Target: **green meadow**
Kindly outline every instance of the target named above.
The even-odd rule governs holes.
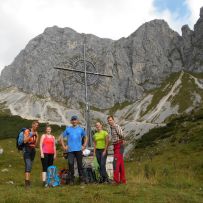
[[[24,165],[21,152],[17,151],[15,145],[16,129],[31,123],[18,117],[13,120],[13,116],[8,116],[8,121],[5,114],[0,116],[0,122],[5,124],[1,125],[0,136],[0,145],[4,150],[3,155],[0,155],[0,202],[59,202],[71,202],[75,203],[79,202],[98,203],[116,202],[155,203],[203,203],[203,110],[199,110],[193,113],[189,116],[185,115],[172,120],[164,127],[154,129],[147,133],[139,141],[135,141],[135,146],[125,163],[127,180],[127,185],[118,185],[120,186],[93,184],[86,185],[62,186],[55,188],[43,188],[40,177],[41,173],[41,164],[39,154],[39,149],[37,149],[37,153],[33,167],[32,178],[32,186],[27,191],[24,187]],[[55,164],[59,169],[66,167],[66,161],[62,156],[62,152],[59,146],[58,155]],[[57,137],[64,128],[54,128],[54,133]],[[5,127],[9,135],[6,139],[4,135]],[[19,123],[17,127],[13,122]],[[9,134],[9,129],[13,133]],[[40,131],[43,132],[43,127]]]

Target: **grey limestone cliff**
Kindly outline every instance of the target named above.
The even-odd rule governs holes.
[[[194,31],[190,30],[190,28],[186,25],[182,27],[183,37],[182,50],[183,48],[183,64],[186,69],[186,70],[198,72],[202,72],[203,70],[203,6],[200,10],[200,17],[197,22],[194,26]]]
[[[41,34],[30,41],[14,60],[12,64],[4,68],[0,77],[0,87],[7,87],[14,86],[23,91],[45,97],[50,97],[59,102],[65,102],[71,107],[79,107],[79,104],[84,103],[84,86],[75,80],[73,73],[55,70],[54,66],[66,67],[74,65],[74,61],[82,54],[82,46],[85,36],[87,47],[87,56],[91,58],[96,65],[97,71],[103,73],[113,75],[113,78],[99,78],[99,81],[94,85],[90,86],[89,96],[91,101],[90,105],[102,109],[110,108],[117,103],[128,101],[132,102],[142,98],[146,90],[152,89],[156,87],[168,76],[172,73],[181,71],[183,69],[195,71],[202,71],[203,31],[203,25],[202,8],[200,18],[192,31],[186,26],[183,27],[183,36],[172,30],[164,20],[155,20],[145,23],[127,38],[122,38],[116,41],[109,39],[103,39],[93,35],[87,34],[81,34],[69,28],[60,28],[56,26],[48,28]]]

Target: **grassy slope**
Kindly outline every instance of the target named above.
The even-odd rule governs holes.
[[[33,168],[32,181],[32,188],[26,192],[23,186],[23,176],[24,166],[21,154],[16,151],[15,146],[15,139],[12,138],[0,140],[0,146],[4,148],[4,154],[0,156],[0,202],[81,202],[81,201],[90,203],[93,202],[119,202],[156,203],[185,203],[194,202],[198,203],[203,202],[203,159],[203,110],[191,117],[184,116],[174,120],[165,127],[152,130],[141,139],[137,144],[133,154],[131,156],[131,161],[126,161],[127,178],[128,182],[126,186],[96,185],[74,186],[65,186],[57,188],[42,188],[40,179],[41,165],[39,157],[39,149],[37,149],[37,154]],[[66,161],[61,157],[62,151],[59,150],[57,159],[54,163],[60,168],[66,167]],[[2,172],[6,167],[10,171]],[[6,183],[13,180],[14,184]],[[7,126],[15,127],[12,124]]]
[[[16,116],[8,116],[7,113],[0,112],[0,147],[4,147],[4,154],[0,156],[0,202],[82,202],[119,202],[156,203],[190,203],[194,202],[199,203],[203,202],[203,135],[203,109],[189,116],[184,116],[174,119],[165,127],[154,129],[144,136],[136,145],[136,147],[131,156],[130,161],[126,161],[127,178],[128,182],[126,186],[93,185],[81,186],[67,186],[56,188],[42,188],[40,179],[41,165],[37,148],[37,154],[33,168],[32,181],[32,186],[31,190],[26,191],[23,186],[23,176],[24,166],[21,154],[16,151],[15,146],[15,139],[11,138],[7,139],[2,139],[6,137],[16,137],[18,130],[22,127],[30,126],[31,121],[27,121]],[[66,166],[66,161],[61,157],[62,151],[59,150],[57,159],[55,163],[60,169]],[[54,131],[55,135],[59,135],[63,128],[54,127]],[[42,123],[40,131],[43,131],[44,125]],[[2,172],[6,167],[10,171]],[[14,184],[6,183],[13,180]]]
[[[146,111],[141,113],[141,116],[143,116],[151,111],[157,106],[161,99],[169,93],[172,87],[179,77],[181,73],[174,73],[172,74],[162,83],[160,87],[148,92],[149,93],[153,95],[152,101],[151,102],[148,106],[146,110]]]
[[[138,162],[134,161],[126,162],[128,184],[125,186],[97,185],[78,186],[65,186],[57,188],[42,188],[40,180],[41,164],[40,165],[39,153],[37,154],[33,168],[32,179],[32,187],[30,190],[26,191],[23,186],[23,172],[24,168],[23,161],[20,154],[16,152],[13,148],[15,141],[12,139],[1,140],[1,146],[3,146],[5,151],[4,155],[1,155],[0,164],[0,169],[9,168],[8,172],[0,172],[0,190],[1,202],[75,202],[106,202],[126,202],[149,203],[174,203],[178,202],[182,203],[189,202],[201,202],[203,199],[203,193],[199,189],[201,186],[200,180],[198,181],[193,178],[193,174],[186,169],[181,169],[173,174],[167,175],[168,173],[171,173],[168,161],[164,160],[159,156],[149,163],[145,160]],[[55,163],[59,168],[63,168],[66,164],[65,160],[63,160],[59,152],[58,157]],[[164,172],[166,175],[159,175],[158,168],[164,168]],[[151,172],[152,162],[156,173]],[[9,181],[14,181],[14,185],[6,183]],[[149,172],[149,177],[145,174]]]
[[[195,83],[194,79],[190,77],[192,76],[191,75],[187,73],[184,73],[182,80],[181,88],[180,89],[178,95],[173,98],[172,99],[172,106],[175,106],[177,103],[179,106],[179,113],[182,113],[190,107],[193,103],[194,98],[193,94],[196,93],[202,97],[203,99],[203,90],[198,87]],[[203,78],[202,75],[203,74],[195,74],[195,78],[196,77],[200,79]]]
[[[143,138],[136,143],[136,147],[132,154],[132,156],[137,166],[136,170],[138,175],[140,173],[149,180],[153,181],[164,189],[169,191],[173,190],[177,202],[203,202],[203,153],[203,110],[198,110],[198,112],[193,112],[193,114],[189,116],[182,116],[171,121],[167,126],[151,130],[151,131],[143,136]]]
[[[171,98],[169,98],[169,101],[171,101],[171,105],[174,106],[178,105],[179,107],[178,113],[182,113],[186,111],[189,107],[190,108],[193,103],[194,99],[194,95],[192,94],[196,93],[201,96],[202,99],[203,97],[203,90],[198,87],[195,83],[194,79],[190,77],[192,75],[197,78],[199,79],[203,79],[203,74],[201,73],[196,73],[196,74],[184,72],[183,76],[181,81],[182,81],[178,94]],[[153,97],[151,102],[148,106],[145,112],[141,112],[141,116],[144,116],[155,108],[163,97],[167,95],[176,81],[180,75],[182,73],[176,73],[172,74],[162,83],[160,87],[149,92],[149,93],[153,94]],[[201,104],[198,106],[202,106]]]

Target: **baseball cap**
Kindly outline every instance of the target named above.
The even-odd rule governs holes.
[[[78,120],[78,117],[75,115],[71,117],[71,121],[76,120]]]

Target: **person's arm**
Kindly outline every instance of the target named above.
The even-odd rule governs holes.
[[[68,146],[64,144],[64,140],[62,136],[61,140],[61,144],[64,151],[67,151],[68,150]]]
[[[86,148],[88,141],[88,140],[87,136],[84,136],[84,143],[82,147],[82,151],[83,150]]]
[[[35,146],[35,148],[38,144],[38,141],[39,137],[38,132],[35,132],[36,139]]]
[[[103,156],[105,156],[107,152],[109,144],[109,135],[107,134],[105,138],[105,148],[103,152]]]
[[[63,134],[63,136],[61,136],[61,144],[64,151],[67,151],[68,150],[68,146],[64,144],[64,139],[63,138],[67,136],[67,132],[65,131],[68,129],[66,129]]]
[[[116,127],[116,131],[118,135],[121,140],[124,140],[124,134],[122,129],[118,124]]]
[[[57,153],[56,152],[56,148],[55,137],[53,135],[54,143],[54,159],[56,159]]]
[[[59,138],[58,139],[59,144],[62,145],[63,134],[60,134]]]
[[[96,154],[96,141],[94,139],[94,157]]]
[[[41,138],[40,139],[40,150],[41,158],[45,158],[44,157],[43,149],[42,148],[45,135],[43,134]]]
[[[88,138],[85,130],[83,129],[82,128],[81,137],[84,138],[84,142],[82,146],[82,152],[86,147],[88,142]]]

